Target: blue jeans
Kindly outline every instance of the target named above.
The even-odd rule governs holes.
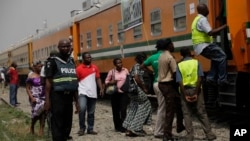
[[[79,118],[79,125],[81,130],[85,131],[86,127],[85,123],[85,119],[86,109],[87,111],[87,122],[88,126],[87,131],[90,132],[88,131],[93,131],[94,125],[94,117],[96,102],[97,99],[95,98],[90,98],[85,95],[79,95],[79,103],[80,107]]]
[[[16,106],[17,102],[17,92],[18,86],[15,84],[10,84],[9,89],[9,96],[10,104],[14,106]]]
[[[226,67],[227,69],[227,63],[226,59],[227,57],[225,53],[217,44],[213,43],[214,44],[211,44],[204,49],[203,50],[201,54],[203,56],[211,60],[211,67],[209,72],[207,76],[207,79],[215,81],[216,75],[218,75],[218,83],[222,82],[227,80],[227,72]]]

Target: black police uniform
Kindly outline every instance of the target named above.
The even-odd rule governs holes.
[[[75,64],[74,63],[73,58],[70,57],[66,63],[64,60],[62,60],[59,55],[58,57],[54,57],[48,60],[46,64],[45,70],[46,78],[52,78],[53,82],[52,82],[50,98],[51,108],[51,124],[52,136],[54,141],[66,141],[71,131],[73,114],[73,97],[76,91],[77,91],[78,85],[75,68]]]

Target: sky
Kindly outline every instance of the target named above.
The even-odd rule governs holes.
[[[0,51],[4,50],[11,46],[11,45],[16,43],[28,37],[28,36],[36,34],[36,29],[40,29],[44,28],[44,21],[47,21],[47,27],[53,27],[70,19],[71,14],[69,13],[73,10],[82,10],[82,2],[85,0],[0,0]]]

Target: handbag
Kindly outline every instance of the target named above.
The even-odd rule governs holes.
[[[137,86],[136,82],[133,77],[129,74],[126,76],[126,79],[124,83],[121,87],[120,89],[125,93],[137,93]]]
[[[135,93],[139,92],[137,90],[138,87],[136,82],[133,76],[132,75],[133,70],[134,72],[134,67],[132,67],[129,74],[126,76],[126,79],[124,83],[121,87],[120,89],[125,93],[137,94]]]
[[[115,84],[110,85],[106,86],[106,88],[105,93],[109,95],[112,95],[118,91],[117,89],[117,85]],[[115,74],[114,70],[115,72],[114,68],[112,71],[112,75],[111,80],[115,80]]]

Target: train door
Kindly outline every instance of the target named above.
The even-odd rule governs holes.
[[[229,28],[222,30],[219,35],[220,36],[218,36],[220,45],[224,50],[227,55],[227,60],[232,60],[233,58],[231,49],[231,45],[228,38],[228,32]],[[219,3],[217,5],[219,6],[218,9],[219,10],[217,14],[216,12],[215,18],[216,22],[218,25],[219,26],[226,24],[227,24],[227,14],[226,9],[227,11],[226,6],[226,0],[217,0],[215,1]]]
[[[236,106],[236,95],[234,90],[224,89],[222,90],[217,86],[206,84],[203,86],[205,94],[206,107],[211,107],[224,106]],[[208,4],[211,9],[210,8],[210,13],[212,17],[212,22],[211,20],[212,25],[216,28],[221,26],[225,24],[227,24],[226,0],[213,0],[208,2]],[[229,28],[223,30],[218,34],[214,37],[214,42],[216,42],[225,52],[227,56],[227,60],[231,60],[234,58],[233,57],[231,49],[231,44],[229,39],[228,38],[228,30]],[[234,73],[230,72],[229,75],[231,80],[235,81],[237,73],[233,72]]]
[[[213,0],[209,3],[211,8],[212,20],[214,27],[218,27],[224,24],[227,24],[228,28],[220,32],[220,34],[214,39],[224,50],[227,55],[228,67],[228,80],[230,81],[230,85],[226,87],[220,88],[221,87],[206,86],[206,94],[205,101],[207,98],[207,106],[214,106],[218,104],[220,108],[221,107],[226,107],[239,109],[249,109],[250,97],[249,92],[250,94],[250,12],[249,14],[250,1],[248,0],[234,1],[236,0]]]
[[[250,98],[248,93],[250,93],[250,43],[247,36],[247,26],[249,22],[249,13],[246,11],[249,11],[249,0],[234,1],[236,0],[214,0],[214,3],[218,2],[220,12],[219,13],[216,19],[217,24],[221,25],[226,24],[228,25],[228,29],[223,31],[222,30],[220,34],[221,40],[220,44],[224,50],[227,55],[228,65],[228,79],[231,81],[230,86],[219,90],[219,104],[222,105],[233,106],[239,109],[248,109],[249,107]]]
[[[227,11],[226,4],[226,0],[212,0],[214,1],[210,1],[210,4],[209,2],[211,8],[210,12],[212,15],[213,19],[212,24],[213,22],[214,27],[218,27],[223,25],[226,24],[227,24],[227,14],[226,9]],[[228,38],[228,34],[229,28],[222,30],[215,38],[214,36],[214,41],[221,46],[227,55],[227,60],[231,60],[233,59],[233,55],[232,54],[230,40]]]

